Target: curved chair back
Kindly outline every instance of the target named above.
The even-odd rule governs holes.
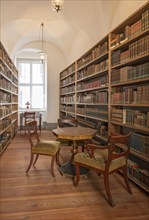
[[[24,112],[24,116],[25,120],[24,125],[25,123],[25,134],[26,132],[26,128],[27,122],[34,120],[35,120],[35,112]]]
[[[31,122],[31,120],[26,123],[26,124],[28,131],[28,136],[29,142],[32,148],[34,145],[35,140],[38,144],[40,141],[39,136],[37,130],[37,121],[36,120],[32,120]]]

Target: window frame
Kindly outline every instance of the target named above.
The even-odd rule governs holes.
[[[30,82],[28,83],[20,83],[20,77],[18,77],[18,92],[19,90],[18,99],[19,109],[24,110],[27,108],[25,107],[21,107],[20,104],[20,87],[22,86],[26,87],[29,86],[30,94],[30,104],[29,109],[34,110],[41,111],[45,111],[46,109],[46,79],[47,79],[46,72],[46,64],[45,62],[43,63],[40,62],[40,59],[30,58],[32,59],[24,58],[17,58],[17,67],[19,71],[19,65],[22,63],[29,63],[30,67]],[[43,86],[43,108],[34,108],[32,107],[33,99],[33,87],[35,87],[36,86]],[[43,83],[33,83],[32,78],[33,80],[33,70],[32,72],[33,68],[33,64],[39,64],[43,65]],[[29,100],[25,100],[26,102]]]

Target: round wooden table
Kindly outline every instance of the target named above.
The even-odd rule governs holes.
[[[58,128],[51,131],[59,138],[57,139],[67,140],[71,140],[73,143],[71,152],[71,154],[72,152],[70,161],[66,163],[61,165],[59,168],[60,172],[64,175],[67,175],[72,177],[76,176],[75,169],[73,162],[73,158],[74,156],[78,151],[77,141],[84,140],[91,140],[96,133],[97,131],[93,129],[86,127],[66,127],[62,128]],[[86,174],[88,170],[87,169],[82,167],[80,170],[80,173],[81,175],[85,175]]]

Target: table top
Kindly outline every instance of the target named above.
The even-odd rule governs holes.
[[[83,140],[92,139],[92,138],[96,133],[97,131],[94,129],[93,129],[86,127],[65,127],[63,128],[58,128],[51,131],[57,136],[57,137],[61,139],[74,140]]]

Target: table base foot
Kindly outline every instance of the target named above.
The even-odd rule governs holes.
[[[68,162],[64,164],[58,168],[58,169],[62,175],[66,176],[75,177],[76,175],[75,169],[75,165],[70,162]],[[82,167],[80,167],[80,175],[87,175],[88,171],[89,171],[89,169]]]

